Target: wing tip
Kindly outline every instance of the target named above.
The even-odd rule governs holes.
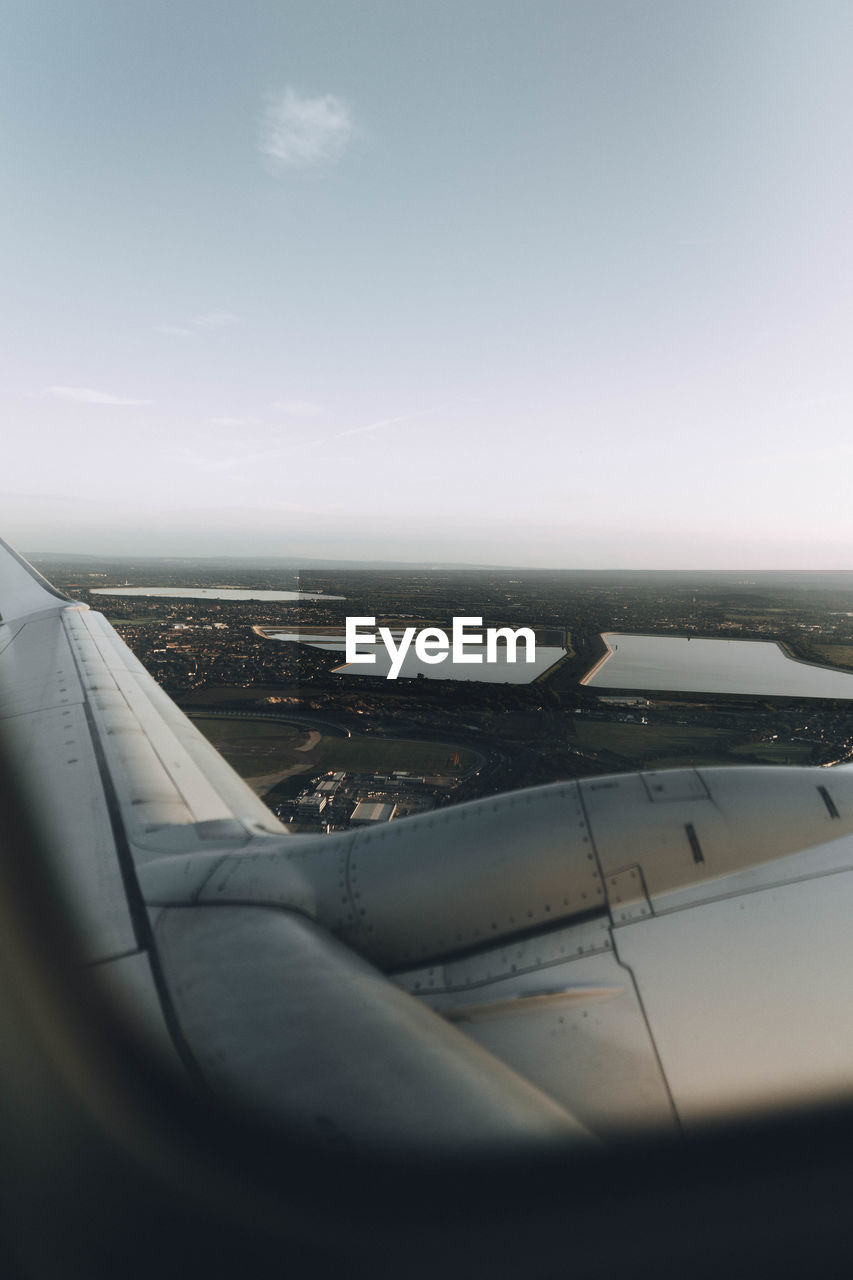
[[[33,566],[4,540],[0,537],[0,618],[7,622],[47,609],[77,603],[57,589]]]

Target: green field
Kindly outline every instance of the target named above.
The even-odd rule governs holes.
[[[333,770],[389,772],[396,769],[418,774],[442,774],[456,777],[462,775],[476,763],[477,757],[475,753],[449,743],[355,736],[349,739],[325,737],[319,747],[324,767]],[[455,755],[457,763],[452,763]]]
[[[834,666],[845,669],[853,668],[853,646],[840,644],[814,644],[814,649],[822,660]]]
[[[339,770],[359,772],[385,772],[401,770],[420,775],[438,773],[454,777],[461,776],[477,763],[477,753],[449,743],[357,735],[347,738],[322,734],[307,750],[299,750],[311,742],[317,732],[311,725],[285,721],[273,722],[233,716],[217,718],[200,715],[191,718],[198,728],[242,777],[261,777],[287,771],[300,774]]]
[[[537,684],[542,684],[547,682],[556,677],[560,668],[566,666],[572,662],[577,656],[570,644],[567,652],[548,668],[537,676],[532,683]]]
[[[243,778],[281,772],[296,766],[309,766],[315,758],[314,750],[300,751],[295,748],[308,742],[309,729],[289,722],[275,723],[260,720],[190,716],[194,724]]]
[[[698,726],[651,725],[577,721],[576,726],[577,745],[588,750],[611,752],[627,759],[672,766],[702,763],[718,763],[727,757],[729,744],[734,736],[730,730]]]
[[[735,761],[740,757],[750,757],[762,763],[803,765],[811,762],[813,751],[813,744],[800,742],[792,743],[775,743],[765,742],[739,746],[732,749],[731,754]]]
[[[305,741],[310,727],[282,719],[281,722],[240,717],[236,715],[225,717],[206,716],[202,713],[189,716],[207,738],[219,747],[220,743],[228,744],[242,740],[257,742],[268,741],[272,743],[276,741],[294,743]]]
[[[290,696],[295,690],[277,685],[268,685],[255,684],[245,687],[224,686],[204,688],[181,694],[177,702],[183,709],[197,707],[217,707],[240,702],[256,704],[253,709],[259,711],[279,711],[281,706],[261,704],[260,700],[269,695],[279,695]]]

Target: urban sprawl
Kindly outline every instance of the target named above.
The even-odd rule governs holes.
[[[283,821],[297,830],[333,831],[368,822],[381,822],[510,789],[569,778],[639,769],[727,764],[828,764],[853,757],[851,706],[847,700],[598,690],[579,683],[605,650],[600,634],[607,631],[774,640],[800,660],[853,671],[853,574],[608,573],[505,570],[305,569],[208,562],[32,557],[59,588],[104,612],[142,663]],[[342,652],[271,638],[275,632],[341,633],[347,615],[375,618],[378,626],[452,629],[453,616],[481,616],[485,627],[532,627],[538,643],[565,650],[559,662],[527,684],[341,674]],[[248,590],[298,590],[319,595],[294,601],[185,599],[94,595],[92,589],[127,585],[173,588],[228,586]]]

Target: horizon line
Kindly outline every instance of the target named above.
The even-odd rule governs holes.
[[[613,565],[605,566],[514,564],[490,562],[446,561],[437,559],[403,560],[379,556],[365,556],[359,559],[313,553],[304,555],[280,553],[151,553],[136,551],[110,552],[38,550],[25,552],[26,558],[75,559],[97,559],[111,561],[133,558],[152,560],[233,561],[277,561],[297,563],[301,560],[318,561],[343,568],[364,566],[379,563],[394,567],[418,569],[429,568],[518,572],[615,573],[752,574],[786,573],[819,574],[853,574],[853,566],[826,568],[811,567],[788,568],[779,566],[765,567],[750,566],[674,567],[655,565],[632,567]]]

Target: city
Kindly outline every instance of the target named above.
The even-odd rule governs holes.
[[[380,822],[530,785],[650,768],[731,764],[832,764],[853,757],[853,734],[848,703],[840,699],[596,690],[579,682],[605,651],[600,633],[613,631],[778,641],[792,657],[841,669],[853,667],[853,574],[582,573],[509,570],[394,570],[251,568],[205,562],[105,562],[97,567],[41,558],[37,566],[70,595],[100,608],[149,671],[277,815],[296,831],[333,833],[367,821]],[[341,652],[270,638],[283,629],[292,634],[340,630],[345,614],[367,614],[389,622],[445,626],[459,613],[482,615],[487,625],[534,626],[538,642],[562,646],[565,655],[528,685],[340,674]],[[220,586],[225,582],[246,592],[296,589],[319,598],[283,602],[102,595],[105,589],[150,586],[162,590]]]

